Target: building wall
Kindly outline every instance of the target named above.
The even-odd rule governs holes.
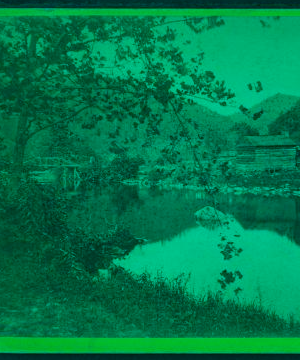
[[[296,148],[275,147],[277,148],[254,148],[250,149],[240,150],[237,156],[237,160],[236,165],[237,169],[243,171],[250,171],[259,170],[257,171],[269,170],[294,169],[296,166]]]

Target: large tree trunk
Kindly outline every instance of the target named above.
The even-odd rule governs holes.
[[[17,131],[13,153],[13,159],[11,169],[10,190],[10,197],[15,197],[20,186],[20,184],[24,170],[24,159],[25,151],[28,140],[28,113],[27,109],[29,105],[29,100],[27,94],[27,90],[26,85],[24,89],[20,89],[20,94],[19,105],[21,109],[20,117],[18,122]],[[32,73],[36,54],[36,46],[38,39],[37,35],[32,31],[29,44],[25,43],[26,49],[27,68],[25,72],[28,79]]]
[[[21,180],[24,168],[24,156],[28,138],[27,137],[27,116],[21,114],[18,124],[16,139],[13,155],[13,160],[11,168],[11,190],[13,194],[18,188],[20,184],[20,180]]]

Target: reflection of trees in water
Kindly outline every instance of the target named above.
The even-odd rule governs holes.
[[[296,217],[294,224],[294,236],[293,238],[295,242],[299,245],[300,245],[300,198],[296,197],[295,199]]]
[[[286,236],[300,245],[300,198],[287,198],[278,196],[270,197],[248,194],[241,196],[235,196],[231,194],[225,200],[225,196],[220,201],[220,209],[233,215],[245,229],[257,229],[274,231],[280,235]]]
[[[128,208],[122,215],[121,220],[130,226],[132,233],[138,236],[147,238],[150,240],[163,240],[170,239],[179,234],[188,228],[196,226],[194,215],[195,211],[207,204],[207,200],[199,200],[195,198],[195,192],[175,191],[167,191],[156,189],[151,190],[145,189],[139,189],[139,196],[143,203],[138,207],[132,207],[129,213]]]
[[[139,193],[137,187],[132,187],[121,185],[117,185],[106,188],[96,187],[91,190],[85,191],[78,195],[75,201],[77,205],[76,209],[73,213],[72,219],[79,222],[85,227],[89,227],[96,232],[103,232],[107,231],[109,224],[122,223],[130,227],[130,223],[124,222],[123,218],[125,213],[133,213],[144,203],[139,197]]]
[[[212,206],[213,200],[209,197],[197,199],[194,191],[167,191],[156,189],[151,190],[123,185],[90,192],[78,198],[78,211],[75,221],[79,221],[79,215],[84,218],[84,222],[90,222],[92,228],[99,231],[105,230],[106,222],[120,222],[128,226],[131,232],[140,237],[145,237],[151,240],[171,239],[185,230],[197,225],[194,218],[195,212],[205,206]],[[249,194],[240,196],[231,194],[220,194],[216,197],[217,203],[217,209],[225,213],[233,215],[240,224],[246,229],[269,230],[288,237],[300,245],[300,198],[266,197]],[[91,219],[86,219],[88,214]]]
[[[117,216],[120,216],[127,210],[131,207],[136,206],[134,207],[139,207],[143,204],[143,200],[141,200],[139,196],[138,187],[136,186],[127,186],[120,184],[120,185],[110,188],[110,199],[113,206],[115,206],[117,212]]]

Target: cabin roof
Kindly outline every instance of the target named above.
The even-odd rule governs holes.
[[[238,147],[250,147],[248,146],[257,147],[263,147],[284,146],[296,146],[297,144],[290,138],[285,135],[262,135],[258,136],[244,136],[241,140],[238,145]]]

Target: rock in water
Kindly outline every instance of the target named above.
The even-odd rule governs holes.
[[[216,220],[220,219],[221,220],[225,220],[227,216],[225,214],[218,210],[210,206],[206,206],[196,212],[195,215],[196,220],[211,220],[215,219]]]
[[[228,220],[228,216],[220,211],[210,206],[206,206],[194,213],[196,221],[199,225],[205,226],[203,227],[214,228],[220,226],[226,221]]]

